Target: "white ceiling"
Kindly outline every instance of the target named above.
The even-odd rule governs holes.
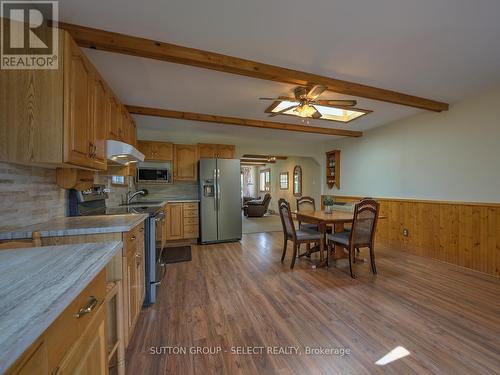
[[[500,21],[500,1],[496,0],[336,0],[251,0],[172,1],[154,0],[140,2],[133,0],[65,0],[60,2],[60,17],[61,21],[174,43],[362,83],[452,103],[500,85]],[[92,61],[124,103],[204,113],[261,119],[267,119],[264,109],[271,103],[257,100],[262,96],[290,95],[294,86],[147,59],[98,51],[86,50]],[[347,125],[323,121],[310,121],[311,125],[360,130],[366,130],[422,111],[417,109],[357,98],[359,108],[370,109],[374,112]],[[240,128],[214,124],[200,124],[196,127],[191,123],[180,120],[160,119],[136,116],[140,129],[152,129],[184,126],[199,132],[238,132]],[[278,116],[273,121],[301,123],[300,119]],[[345,97],[328,92],[321,99]],[[301,136],[303,140],[317,141],[318,136]],[[282,137],[284,132],[274,131],[277,137]]]

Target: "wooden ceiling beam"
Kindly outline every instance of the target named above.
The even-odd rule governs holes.
[[[319,134],[337,136],[361,137],[363,132],[340,129],[283,123],[259,120],[238,118],[232,117],[205,114],[186,112],[164,109],[127,105],[126,108],[131,114],[144,115],[187,120],[240,126],[244,126],[261,128],[288,131]]]
[[[442,102],[366,85],[272,65],[193,48],[185,47],[159,41],[148,39],[70,24],[59,22],[59,27],[66,30],[75,40],[82,47],[119,53],[193,66],[262,79],[297,85],[307,85],[322,84],[329,90],[337,93],[397,104],[427,110],[439,112],[448,110],[448,104]]]

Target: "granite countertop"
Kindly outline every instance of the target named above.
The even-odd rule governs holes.
[[[0,232],[0,240],[6,240],[27,239],[32,238],[32,232],[36,231],[40,232],[41,237],[67,236],[106,233],[127,232],[145,220],[149,216],[146,214],[124,214],[120,215],[81,216],[75,217],[66,217],[56,218],[43,223],[23,227],[9,231],[4,231]]]
[[[17,359],[55,320],[109,262],[116,253],[122,249],[122,243],[117,241],[88,244],[79,244],[59,246],[51,246],[9,250],[0,250],[0,373],[6,371]]]

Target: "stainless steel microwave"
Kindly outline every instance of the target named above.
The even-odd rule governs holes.
[[[172,167],[171,163],[159,162],[144,162],[142,163],[138,163],[137,170],[137,182],[156,183],[172,183]]]

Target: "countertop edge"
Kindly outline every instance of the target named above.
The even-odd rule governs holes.
[[[118,225],[106,227],[99,226],[91,227],[67,229],[40,230],[40,237],[54,237],[91,234],[127,232],[145,220],[149,216],[146,214],[125,214],[128,215],[132,215],[137,216],[138,219],[127,225]],[[33,238],[32,237],[33,230],[25,230],[27,231],[21,230],[4,231],[0,233],[0,241],[9,240],[20,240]],[[102,215],[111,218],[119,215]]]

